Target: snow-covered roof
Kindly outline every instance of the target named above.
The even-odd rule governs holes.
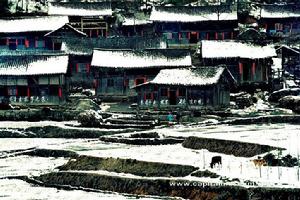
[[[173,67],[183,67],[187,66],[187,67],[192,65],[190,52],[185,50],[169,49],[151,49],[139,51],[135,50],[106,50],[102,49],[93,51],[92,66],[108,68],[150,68]]]
[[[69,22],[68,17],[64,16],[35,16],[33,17],[9,18],[5,19],[0,19],[0,33],[7,33],[28,32],[37,32],[50,31],[55,30],[61,27],[65,24]]]
[[[25,76],[23,75],[36,75],[59,74],[64,74],[67,72],[68,62],[68,56],[19,56],[17,57],[6,57],[6,59],[5,60],[1,60],[0,65],[0,75]]]
[[[55,3],[49,3],[48,14],[51,15],[55,15],[74,16],[110,16],[112,15],[112,11],[110,2],[59,2]]]
[[[122,26],[128,26],[141,25],[152,24],[153,22],[147,19],[141,19],[133,18],[133,17],[131,18],[125,17],[124,22],[123,21]]]
[[[300,8],[295,5],[288,5],[290,4],[284,5],[273,4],[271,5],[262,5],[256,9],[252,11],[251,12],[250,14],[258,18],[296,18],[300,17]]]
[[[300,54],[300,50],[297,48],[291,47],[287,45],[281,45],[280,47],[275,50],[278,50],[283,48],[291,51],[297,54]]]
[[[81,36],[86,37],[87,37],[87,34],[81,31],[80,31],[69,24],[66,24],[61,27],[46,34],[43,36],[49,36],[55,33],[64,28],[66,28],[72,31]]]
[[[160,7],[153,7],[150,17],[151,22],[152,21],[175,22],[192,22],[213,21],[218,21],[237,20],[237,11],[233,11],[230,7],[205,6],[162,6]]]
[[[99,48],[108,49],[142,49],[151,48],[162,49],[166,48],[166,44],[165,40],[159,37],[135,36],[131,37],[119,36],[121,37],[98,38],[65,38],[62,46],[62,50],[68,54],[79,55],[93,55],[93,49]]]
[[[218,83],[219,80],[221,76],[226,68],[224,67],[197,67],[199,68],[191,69],[165,69],[161,70],[158,74],[150,83],[154,84],[171,85],[197,86],[211,85],[214,84]]]
[[[203,40],[201,43],[201,47],[202,57],[205,58],[242,58],[257,59],[264,58],[273,57],[277,55],[274,47],[270,45],[268,46],[260,46],[252,44],[247,43],[243,43],[235,41],[213,41]]]

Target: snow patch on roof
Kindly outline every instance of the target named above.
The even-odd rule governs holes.
[[[252,10],[250,14],[257,18],[293,18],[300,17],[300,9],[295,6],[289,5],[275,5],[271,4],[273,5],[263,5],[262,8],[258,8],[254,10]]]
[[[112,10],[110,6],[111,5],[105,4],[100,5],[99,3],[90,3],[86,2],[84,3],[76,2],[74,3],[51,3],[49,4],[48,13],[50,15],[56,15],[75,16],[111,16],[112,14]]]
[[[4,19],[0,19],[0,33],[8,33],[27,32],[35,32],[50,31],[55,30],[61,27],[65,24],[69,22],[68,17],[64,16],[40,16],[36,17],[26,17],[18,18]]]
[[[33,57],[25,56],[26,57],[21,56],[19,57],[12,57],[15,59],[9,59],[6,61],[0,63],[0,75],[12,75],[16,76],[33,75],[58,74],[64,74],[67,72],[68,62],[68,56],[44,56],[46,57],[38,56]]]
[[[150,50],[137,51],[129,50],[93,50],[92,66],[110,68],[128,68],[161,67],[179,67],[190,66],[192,65],[190,53],[185,51],[172,50],[168,49],[169,50],[155,50],[154,49]]]
[[[159,74],[149,83],[158,84],[174,85],[195,86],[199,86],[216,84],[219,80],[225,69],[225,67],[198,67],[200,68],[192,69],[164,69],[159,72]]]
[[[218,12],[205,10],[204,12],[201,7],[190,7],[184,6],[186,7],[154,7],[152,10],[150,18],[151,21],[177,22],[194,22],[209,21],[230,20],[237,20],[237,12],[232,10],[220,11],[218,16]]]
[[[121,24],[124,26],[128,26],[141,25],[152,24],[153,22],[147,19],[143,19],[131,18],[125,18],[123,23]]]
[[[256,59],[263,58],[273,57],[277,55],[274,47],[269,45],[270,46],[259,46],[251,44],[244,43],[232,41],[209,41],[203,40],[202,43],[201,50],[203,59],[204,58],[233,58],[237,57],[242,58]]]

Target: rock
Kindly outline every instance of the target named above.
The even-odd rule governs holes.
[[[79,114],[78,119],[78,120],[81,124],[82,126],[87,127],[99,127],[101,122],[103,121],[102,118],[102,116],[97,113],[97,112],[93,110],[90,110]]]
[[[238,93],[230,93],[230,101],[234,101],[232,102],[236,101],[237,97],[243,96],[244,95],[248,93],[244,92],[240,92]]]
[[[253,99],[250,94],[244,94],[244,95],[236,97],[236,103],[238,107],[238,108],[242,109],[246,107],[248,107],[252,105],[253,105]]]
[[[279,101],[279,106],[285,108],[290,109],[296,112],[299,112],[300,110],[300,96],[284,96],[286,97],[282,97]]]
[[[94,96],[95,95],[95,91],[94,91],[90,89],[84,89],[81,93],[84,95],[89,96],[87,97]]]
[[[79,100],[78,101],[78,102],[76,106],[76,110],[82,111],[91,110],[100,110],[100,109],[99,105],[94,102],[93,100],[87,99],[81,99]]]
[[[272,93],[271,94],[268,99],[271,102],[278,102],[282,97],[289,96],[296,96],[300,95],[300,88],[289,88],[287,89],[283,89],[276,91]]]

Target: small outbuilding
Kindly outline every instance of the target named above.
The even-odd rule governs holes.
[[[228,106],[230,101],[230,86],[234,86],[235,82],[234,78],[225,66],[219,66],[213,67],[201,67],[186,69],[162,69],[157,76],[152,80],[134,87],[138,95],[138,106],[142,109],[172,109],[179,108],[189,110],[218,109],[220,109]]]

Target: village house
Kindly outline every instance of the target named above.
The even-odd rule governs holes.
[[[201,42],[201,46],[198,51],[199,55],[200,63],[204,66],[213,66],[221,64],[226,64],[229,70],[237,81],[239,86],[245,86],[249,85],[261,87],[266,87],[268,86],[271,73],[272,57],[277,56],[274,46],[261,46],[248,43],[244,43],[236,41],[205,41],[205,40]]]
[[[109,34],[109,28],[110,22],[112,15],[111,3],[108,1],[101,2],[49,2],[48,7],[48,14],[51,16],[65,16],[69,17],[69,22],[71,26],[77,29],[82,32],[86,33],[90,37],[107,37]]]
[[[153,79],[161,69],[172,68],[179,68],[192,67],[190,52],[186,50],[168,49],[157,49],[135,50],[119,50],[99,49],[95,49],[93,53],[92,64],[91,64],[95,75],[96,89],[96,94],[104,98],[125,98],[136,97],[136,93],[129,88],[141,84]]]
[[[69,55],[69,65],[67,77],[68,77],[69,86],[73,87],[94,88],[95,86],[94,75],[91,70],[91,64],[93,53],[93,49],[97,48],[118,49],[134,49],[157,48],[164,48],[165,44],[160,38],[156,37],[136,36],[130,37],[122,37],[100,38],[82,38],[78,37],[70,38],[65,38],[63,42],[62,49],[65,53]]]
[[[153,22],[148,19],[150,18],[142,18],[134,16],[128,17],[130,16],[126,17],[125,17],[120,27],[120,32],[121,30],[122,35],[130,37],[131,36],[139,35],[140,36],[149,35],[153,35],[154,33],[154,31]]]
[[[68,22],[68,18],[60,16],[32,16],[28,17],[8,18],[0,19],[0,45],[1,55],[8,53],[21,53],[21,51],[31,52],[36,53],[44,51],[55,50],[60,50],[61,46],[61,42],[57,43],[48,38],[44,35],[63,26]]]
[[[177,109],[192,110],[197,110],[218,109],[225,108],[229,105],[230,99],[230,86],[234,86],[235,82],[234,78],[225,66],[218,66],[214,67],[209,66],[205,67],[201,67],[185,69],[162,69],[154,79],[143,84],[137,85],[135,88],[138,95],[138,106],[142,109],[162,109],[173,110]]]
[[[8,102],[12,104],[35,105],[55,105],[64,102],[66,97],[65,76],[68,65],[68,56],[62,55],[55,56],[37,55],[39,56],[34,55],[30,56],[26,55],[27,56],[10,56],[0,57],[0,98],[2,102]]]
[[[278,54],[281,61],[282,71],[282,76],[286,78],[288,77],[292,79],[296,82],[299,82],[300,78],[300,48],[287,46],[288,45],[283,45],[278,48],[277,49]]]
[[[257,9],[253,10],[250,15],[257,19],[259,25],[267,34],[270,38],[276,40],[289,37],[293,35],[296,35],[300,33],[300,9],[299,5],[293,4],[269,4],[267,5],[259,5]]]
[[[219,5],[217,6],[165,6],[153,7],[153,9],[150,16],[150,20],[154,22],[155,29],[158,34],[163,35],[167,39],[169,46],[185,45],[194,44],[202,40],[221,40],[234,39],[238,34],[238,24],[237,11],[230,5]]]

